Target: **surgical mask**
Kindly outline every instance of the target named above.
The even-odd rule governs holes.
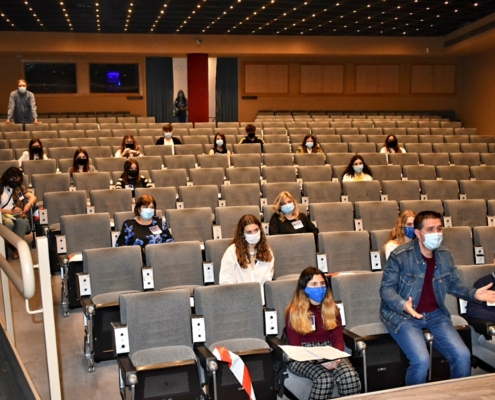
[[[87,164],[88,163],[88,159],[86,158],[76,158],[76,163],[81,166],[83,166]]]
[[[27,89],[24,87],[20,87],[19,86],[18,91],[22,94],[26,93]]]
[[[164,134],[165,138],[169,139],[172,138],[172,134],[171,132],[167,132]]]
[[[32,147],[32,153],[35,154],[40,154],[41,152],[41,148],[39,147]]]
[[[327,292],[327,288],[325,286],[321,287],[306,287],[304,291],[307,296],[312,300],[317,303],[321,303],[325,297]]]
[[[388,147],[395,148],[397,145],[397,140],[390,140],[387,142],[388,146]]]
[[[359,173],[363,171],[364,166],[362,164],[360,165],[353,166],[354,171],[357,173]]]
[[[223,146],[223,142],[224,144],[223,140],[219,139],[220,140],[216,140],[217,147],[218,146]]]
[[[150,220],[154,215],[155,210],[151,208],[141,208],[140,213],[141,217],[145,220]]]
[[[259,231],[258,233],[252,234],[245,234],[245,239],[248,244],[254,245],[258,243],[260,241],[261,237],[261,232]]]
[[[139,172],[139,171],[135,169],[136,170],[129,170],[128,173],[129,178],[132,178],[133,179],[137,177]]]
[[[313,142],[306,142],[306,147],[310,149],[313,148],[314,144]]]
[[[183,94],[181,92],[179,95],[179,98],[183,98]]]
[[[135,148],[135,144],[133,143],[125,143],[125,147],[130,149],[134,149]]]
[[[254,139],[256,135],[256,133],[254,132],[250,132],[249,131],[248,136],[250,139]]]
[[[430,250],[435,250],[439,248],[442,242],[443,238],[443,234],[441,233],[430,233],[428,234],[424,234],[425,239],[424,239],[423,243],[426,248]]]
[[[412,239],[415,237],[414,231],[414,227],[406,227],[408,226],[404,227],[404,234],[407,238]]]
[[[288,203],[281,206],[281,211],[285,214],[289,214],[293,212],[295,208],[295,207],[294,203]]]

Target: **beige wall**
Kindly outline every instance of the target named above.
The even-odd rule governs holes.
[[[461,85],[462,97],[460,116],[466,126],[478,128],[479,133],[487,135],[495,135],[495,50],[486,52],[465,58],[462,62],[462,81]]]

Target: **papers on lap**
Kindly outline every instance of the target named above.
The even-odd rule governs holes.
[[[303,361],[319,360],[323,359],[328,360],[334,360],[350,356],[350,354],[344,352],[330,346],[312,347],[305,347],[297,346],[283,345],[279,347],[293,360],[302,362]]]

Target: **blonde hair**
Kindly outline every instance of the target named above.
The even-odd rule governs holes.
[[[324,299],[321,304],[321,313],[325,329],[330,330],[337,328],[337,317],[339,313],[326,277],[322,271],[314,267],[307,267],[301,274],[298,280],[297,286],[291,301],[286,309],[285,313],[291,328],[301,335],[310,334],[313,330],[311,322],[311,314],[309,310],[311,304],[308,297],[304,292],[307,285],[315,275],[319,275],[324,278],[327,291]]]
[[[389,236],[388,241],[395,240],[399,244],[405,244],[405,239],[404,228],[407,222],[407,219],[411,217],[414,218],[416,217],[416,212],[409,210],[405,210],[398,218],[394,227],[391,231]]]
[[[276,198],[273,205],[273,209],[274,213],[278,214],[279,218],[282,222],[285,221],[285,217],[283,212],[281,210],[282,202],[286,199],[291,200],[295,206],[293,211],[290,215],[294,217],[297,221],[299,218],[299,210],[298,203],[291,193],[287,191],[282,191]]]

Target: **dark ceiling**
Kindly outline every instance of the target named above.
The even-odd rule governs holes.
[[[0,31],[37,31],[91,33],[157,33],[161,34],[270,35],[356,36],[444,36],[495,11],[495,0],[473,1],[402,0],[216,0],[14,0],[0,0]]]

